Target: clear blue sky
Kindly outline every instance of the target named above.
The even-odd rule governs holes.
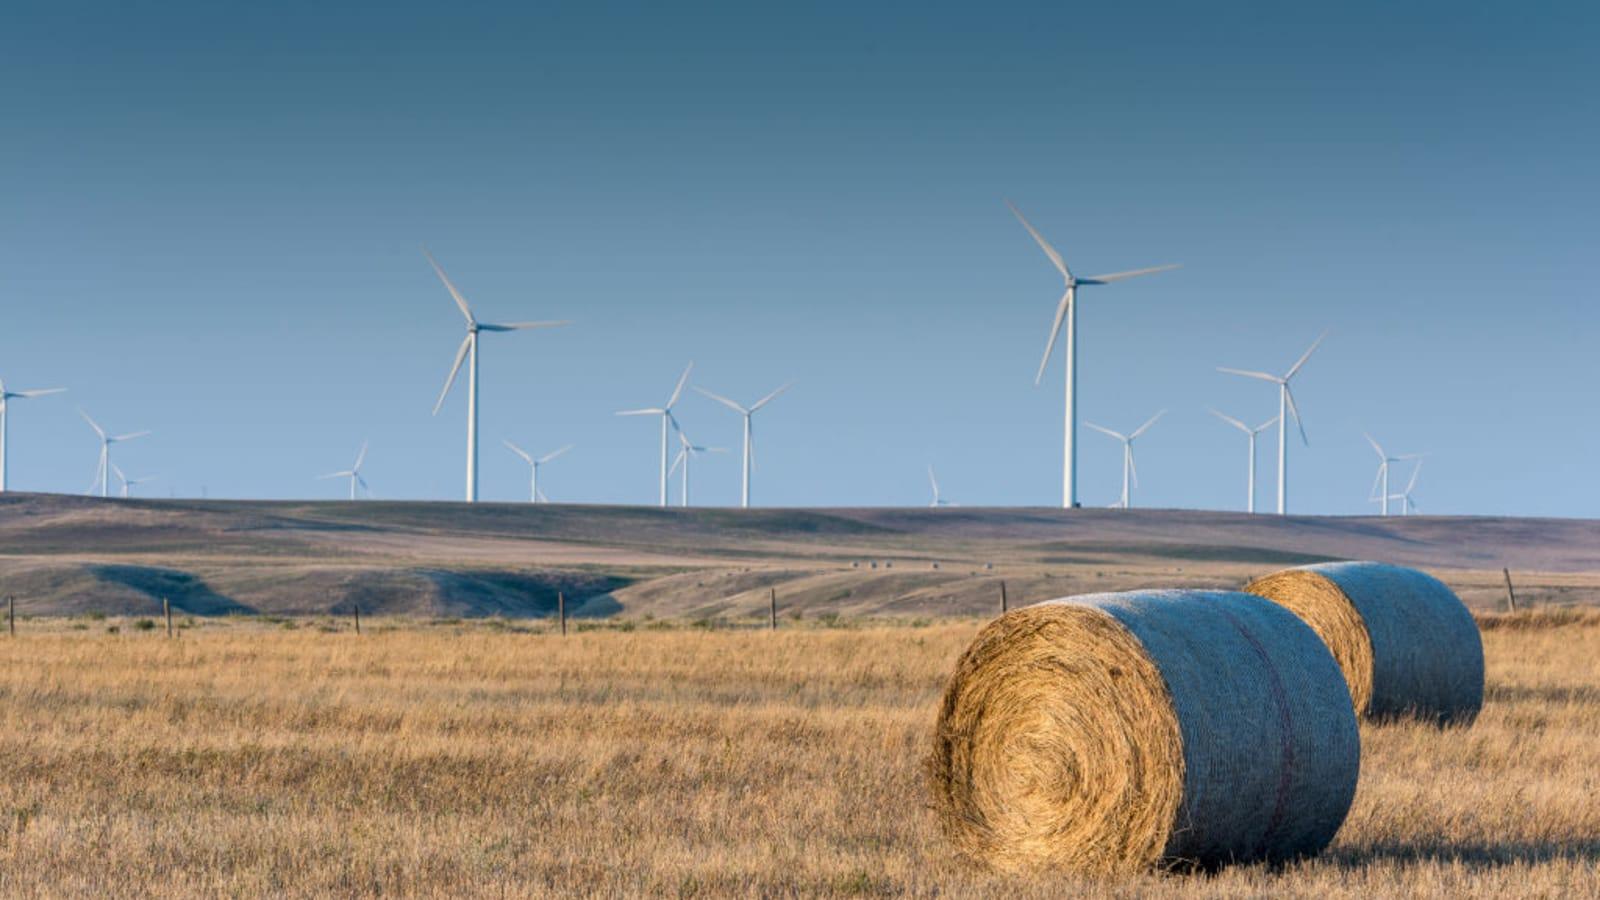
[[[1600,196],[1600,11],[1591,4],[1036,4],[390,4],[17,3],[0,18],[0,374],[11,388],[69,386],[71,394],[12,405],[12,487],[83,492],[98,452],[78,405],[115,430],[156,432],[118,450],[129,475],[160,475],[150,495],[338,498],[343,486],[312,477],[344,466],[370,437],[369,480],[382,498],[459,497],[465,395],[428,415],[462,331],[459,317],[417,248],[426,242],[487,320],[572,318],[570,329],[484,337],[483,497],[524,498],[526,467],[498,443],[578,448],[545,471],[555,500],[653,502],[657,437],[652,423],[611,412],[661,402],[686,360],[697,360],[696,384],[749,401],[793,377],[798,385],[758,417],[757,500],[782,505],[925,504],[930,461],[952,501],[1043,506],[1059,501],[1061,360],[1031,386],[1061,281],[1002,204],[1012,197],[1082,274],[1181,261],[1183,270],[1089,292],[1082,300],[1081,404],[1085,418],[1124,430],[1169,407],[1138,449],[1141,506],[1236,507],[1242,503],[1244,438],[1208,416],[1205,406],[1257,421],[1275,413],[1272,387],[1216,374],[1214,366],[1283,369],[1326,327],[1333,333],[1297,384],[1312,446],[1293,446],[1296,511],[1359,514],[1376,465],[1363,429],[1399,452],[1431,452],[1416,495],[1426,512],[1596,516],[1596,213]],[[1118,492],[1118,446],[1084,430],[1083,501],[1109,504]],[[695,439],[737,449],[737,417],[694,396],[680,412]],[[697,500],[737,501],[736,452],[697,468]],[[1263,446],[1261,499],[1268,502],[1274,465]]]

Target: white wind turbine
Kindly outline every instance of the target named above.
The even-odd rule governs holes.
[[[1418,458],[1404,491],[1399,494],[1393,495],[1389,498],[1402,501],[1402,515],[1407,516],[1420,510],[1412,497],[1424,459]]]
[[[1380,463],[1369,499],[1381,504],[1381,516],[1389,515],[1389,501],[1392,497],[1389,487],[1390,464],[1394,462],[1417,459],[1421,454],[1408,454],[1391,457],[1370,434],[1362,433],[1380,459]]]
[[[668,474],[668,447],[669,427],[678,428],[677,423],[672,413],[672,409],[680,398],[694,365],[692,360],[686,367],[664,407],[617,411],[616,416],[631,416],[659,415],[661,419],[661,445],[660,460],[659,505],[663,507],[667,506]]]
[[[1287,509],[1287,448],[1286,427],[1288,418],[1292,415],[1299,429],[1303,442],[1308,445],[1305,429],[1293,397],[1290,385],[1292,379],[1328,335],[1324,332],[1282,377],[1263,372],[1219,367],[1218,371],[1275,383],[1279,387],[1278,438],[1278,463],[1277,514],[1284,515]]]
[[[1073,275],[1061,256],[1039,233],[1015,206],[1007,201],[1009,207],[1064,278],[1065,291],[1058,304],[1044,354],[1035,381],[1036,386],[1041,381],[1064,321],[1066,326],[1065,407],[1063,478],[1063,508],[1077,507],[1076,394],[1076,292],[1079,287],[1104,285],[1134,277],[1175,269],[1179,265],[1171,264],[1082,278]]]
[[[743,449],[741,495],[741,507],[748,508],[750,504],[751,471],[754,465],[752,419],[754,413],[790,388],[794,382],[789,382],[776,389],[747,408],[727,398],[697,387],[694,389],[703,395],[732,409],[743,417]]]
[[[508,440],[503,440],[505,445],[530,465],[531,474],[530,483],[530,503],[550,502],[538,486],[538,473],[541,466],[559,457],[572,449],[573,445],[567,445],[542,457],[536,458]]]
[[[1090,422],[1084,422],[1089,427],[1121,441],[1123,448],[1122,496],[1114,506],[1124,509],[1131,508],[1131,486],[1137,486],[1137,475],[1133,452],[1133,442],[1161,418],[1167,410],[1162,410],[1130,434],[1125,435]]]
[[[932,491],[932,498],[929,504],[930,508],[936,508],[957,505],[943,497],[934,471],[934,467],[930,464],[927,469]]]
[[[155,480],[156,476],[148,476],[140,478],[130,479],[125,474],[118,466],[113,463],[111,467],[120,482],[120,496],[123,500],[129,498],[131,488],[137,485],[146,483]]]
[[[1240,420],[1223,414],[1215,409],[1209,411],[1223,421],[1243,431],[1248,437],[1247,500],[1247,512],[1253,514],[1255,510],[1256,478],[1256,444],[1258,435],[1278,421],[1277,416],[1253,429]]]
[[[317,476],[318,480],[344,477],[349,479],[349,500],[357,500],[357,487],[367,491],[369,499],[371,495],[369,486],[361,475],[360,470],[368,449],[368,443],[364,441],[353,466],[349,469]]]
[[[673,462],[669,472],[675,472],[681,466],[683,471],[680,477],[681,495],[681,507],[688,507],[690,503],[690,466],[693,458],[704,452],[725,453],[727,448],[715,447],[707,447],[696,445],[691,441],[680,426],[677,431],[681,449]]]
[[[5,388],[3,380],[0,380],[0,494],[7,490],[7,424],[9,401],[13,399],[26,399],[63,392],[66,388],[58,388],[22,391],[10,391]]]
[[[80,414],[96,433],[102,443],[95,476],[102,499],[109,496],[108,486],[110,462],[109,454],[111,445],[151,434],[149,430],[114,436],[110,436],[83,410],[79,409]]]
[[[500,332],[562,326],[570,323],[563,321],[544,321],[497,324],[479,322],[466,301],[425,247],[423,252],[466,319],[467,333],[457,352],[445,384],[433,409],[436,416],[451,389],[464,360],[470,354],[468,370],[467,450],[466,457],[466,502],[476,502],[478,494],[477,462],[478,458],[478,341],[480,332]]]

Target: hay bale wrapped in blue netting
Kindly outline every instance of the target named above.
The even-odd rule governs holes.
[[[1060,599],[1008,612],[984,628],[961,657],[944,694],[927,767],[936,812],[947,835],[964,855],[1004,872],[1052,869],[1091,874],[1120,873],[1162,866],[1284,859],[1317,853],[1329,843],[1349,811],[1359,768],[1359,733],[1343,680],[1331,655],[1312,630],[1285,609],[1251,594],[1207,591],[1144,591]]]
[[[1414,716],[1446,723],[1470,723],[1481,709],[1484,687],[1484,660],[1480,633],[1469,611],[1448,587],[1423,571],[1375,562],[1338,562],[1287,569],[1253,581],[1244,589],[1283,605],[1304,620],[1322,638],[1343,670],[1357,714],[1374,719]]]

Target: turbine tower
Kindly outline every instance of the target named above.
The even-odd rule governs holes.
[[[1370,495],[1369,500],[1381,503],[1380,515],[1389,516],[1389,502],[1392,497],[1389,487],[1390,463],[1420,458],[1418,453],[1395,456],[1390,456],[1370,434],[1362,433],[1379,457],[1380,463]]]
[[[1090,422],[1084,422],[1089,427],[1119,440],[1123,446],[1123,465],[1121,497],[1115,507],[1127,509],[1131,506],[1131,486],[1137,486],[1137,475],[1133,452],[1133,442],[1137,439],[1163,416],[1166,410],[1162,410],[1130,434],[1125,435]]]
[[[668,436],[669,424],[673,429],[678,427],[672,409],[680,398],[694,365],[692,360],[686,367],[664,407],[617,411],[616,415],[627,416],[659,415],[661,419],[661,445],[660,460],[659,503],[661,507],[667,507],[668,465]]]
[[[466,502],[476,502],[478,494],[477,462],[478,458],[478,412],[479,406],[478,383],[478,341],[481,332],[503,332],[561,326],[569,323],[565,321],[544,321],[495,324],[479,322],[466,301],[425,247],[424,254],[458,306],[466,321],[467,333],[458,350],[446,381],[432,412],[436,416],[451,389],[464,360],[470,355],[468,370],[467,447],[466,456]]]
[[[741,508],[748,508],[750,504],[751,473],[754,465],[752,419],[754,413],[790,388],[795,383],[791,381],[778,388],[748,407],[743,406],[727,398],[697,387],[694,389],[703,395],[732,409],[743,417],[743,449],[741,495]]]
[[[59,388],[19,391],[10,391],[5,388],[4,381],[0,378],[0,494],[7,490],[7,420],[9,401],[13,399],[25,399],[63,392],[66,388]]]
[[[680,444],[680,450],[669,471],[674,473],[681,466],[683,471],[680,477],[681,495],[680,505],[687,508],[690,503],[690,465],[693,458],[704,452],[726,452],[726,448],[697,446],[691,441],[680,426],[677,431]]]
[[[134,486],[155,480],[155,476],[148,476],[141,478],[130,479],[125,474],[118,466],[113,463],[111,467],[120,482],[120,498],[125,499],[130,498],[130,488]]]
[[[934,467],[930,464],[927,469],[932,491],[932,498],[929,504],[930,508],[936,508],[956,505],[943,497],[934,471]]]
[[[1278,421],[1277,416],[1252,429],[1240,420],[1223,414],[1214,409],[1209,411],[1223,421],[1243,431],[1248,437],[1247,498],[1247,513],[1255,514],[1256,474],[1256,443],[1258,435]]]
[[[101,498],[109,497],[108,485],[110,462],[109,454],[111,445],[148,435],[150,431],[143,431],[114,436],[110,436],[85,412],[80,408],[80,414],[96,433],[102,443],[94,481],[98,483]]]
[[[1293,416],[1305,445],[1309,444],[1302,421],[1293,397],[1290,382],[1327,336],[1325,331],[1282,377],[1263,372],[1219,367],[1220,372],[1267,381],[1276,384],[1279,389],[1278,436],[1278,463],[1277,514],[1284,515],[1287,510],[1287,449],[1286,426],[1289,416]]]
[[[550,502],[538,486],[538,473],[541,466],[557,458],[572,449],[573,445],[567,445],[542,457],[536,458],[508,440],[503,440],[505,445],[530,465],[531,474],[530,483],[530,503]]]
[[[1076,393],[1076,325],[1077,321],[1076,292],[1079,287],[1103,285],[1139,276],[1178,268],[1177,264],[1171,264],[1082,278],[1073,275],[1061,256],[1034,228],[1015,205],[1007,200],[1007,204],[1064,279],[1065,290],[1058,304],[1043,357],[1034,384],[1039,384],[1053,352],[1053,348],[1065,322],[1066,329],[1065,346],[1065,410],[1062,507],[1072,508],[1077,506]]]
[[[364,441],[353,466],[349,469],[317,476],[318,480],[345,477],[349,479],[349,499],[353,501],[357,499],[357,486],[366,491],[370,499],[371,494],[370,489],[360,472],[368,447],[368,443]]]

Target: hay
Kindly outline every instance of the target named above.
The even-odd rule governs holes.
[[[1451,590],[1435,578],[1416,570],[1374,562],[1348,562],[1312,565],[1278,572],[1253,581],[1245,590],[1277,602],[1297,614],[1321,636],[1343,670],[1355,710],[1362,716],[1377,719],[1412,716],[1448,723],[1469,723],[1483,704],[1484,668],[1481,637],[1472,616]]]
[[[1318,852],[1330,841],[1350,808],[1360,759],[1356,721],[1335,663],[1311,630],[1281,608],[1251,595],[1219,592],[1147,591],[1068,598],[1014,610],[985,627],[961,658],[945,692],[927,767],[935,808],[945,832],[964,855],[1005,872],[1052,868],[1087,874],[1123,873],[1159,866],[1284,859]]]

